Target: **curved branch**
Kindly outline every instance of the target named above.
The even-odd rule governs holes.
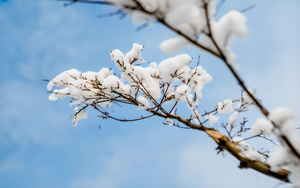
[[[176,115],[166,115],[150,109],[147,111],[151,112],[156,115],[165,118],[171,118],[176,119],[180,122],[184,124],[192,129],[195,129],[204,132],[212,138],[218,145],[218,149],[227,151],[241,162],[239,168],[250,168],[269,176],[270,176],[285,182],[289,182],[288,178],[289,172],[289,171],[282,169],[276,172],[271,170],[269,165],[261,161],[257,160],[252,160],[242,156],[241,151],[238,147],[236,143],[230,141],[232,140],[228,138],[228,137],[214,129],[215,128],[210,128],[203,125],[197,125],[192,123],[188,120]]]
[[[110,118],[117,121],[124,122],[130,122],[142,120],[149,118],[154,116],[154,114],[147,116],[141,116],[140,118],[132,119],[122,119],[111,116],[110,115],[100,116],[101,117],[105,119],[108,118]]]
[[[226,150],[240,161],[240,168],[251,168],[262,173],[272,177],[276,178],[285,182],[289,182],[287,177],[289,173],[288,171],[282,169],[276,172],[270,170],[270,166],[260,161],[256,160],[251,160],[247,158],[242,156],[240,150],[235,143],[231,142],[230,139],[223,134],[212,128],[209,128],[202,125],[197,125],[190,122],[190,121],[179,116],[170,114],[171,113],[164,114],[152,109],[146,109],[155,115],[165,118],[171,118],[176,119],[180,122],[193,129],[199,130],[204,132],[210,136],[218,145],[218,149]],[[130,10],[140,11],[156,18],[158,22],[164,25],[169,29],[173,31],[197,47],[214,55],[222,60],[228,68],[237,81],[240,86],[241,86],[254,102],[255,104],[266,117],[268,117],[269,113],[252,93],[250,92],[241,78],[229,63],[226,58],[222,51],[216,42],[213,36],[210,25],[210,21],[208,15],[208,5],[205,1],[204,3],[206,14],[207,21],[208,31],[207,35],[211,38],[213,43],[217,49],[217,52],[200,44],[197,40],[190,37],[185,34],[181,31],[175,28],[166,22],[163,18],[156,15],[152,12],[147,11],[138,0],[133,0],[137,5],[133,7],[127,6],[122,8]],[[78,2],[82,3],[101,4],[110,5],[114,6],[113,2],[101,1],[77,0],[58,0],[61,1]],[[281,137],[295,155],[300,159],[300,155],[293,145],[291,143],[285,135],[281,135]],[[275,128],[279,126],[272,122]]]
[[[227,60],[225,56],[220,48],[216,42],[211,31],[210,23],[208,13],[208,7],[207,9],[208,3],[204,2],[206,16],[209,33],[207,33],[210,38],[211,38],[213,43],[217,49],[218,53],[202,45],[197,41],[184,34],[184,33],[168,24],[164,19],[157,16],[153,13],[146,10],[138,1],[139,0],[134,0],[134,2],[136,2],[138,6],[138,10],[142,11],[142,12],[152,16],[155,16],[157,20],[171,30],[172,30],[181,36],[186,39],[194,45],[198,47],[203,50],[208,52],[223,60],[223,61],[231,72],[238,82],[238,83],[244,90],[254,102],[255,104],[266,117],[268,118],[269,113],[268,111],[249,90],[246,86],[246,85],[242,80],[241,78]],[[291,151],[300,161],[300,154],[285,135],[281,135],[282,140],[284,141],[291,150]],[[273,125],[275,128],[280,128],[272,121],[271,121]]]
[[[246,86],[246,85],[242,80],[241,78],[227,60],[226,56],[224,54],[217,43],[213,35],[211,28],[208,10],[208,3],[204,2],[204,6],[207,22],[208,31],[208,35],[211,39],[214,45],[217,49],[221,57],[220,57],[229,69],[238,82],[238,83],[250,97],[254,102],[255,104],[266,117],[270,120],[274,127],[280,130],[278,125],[276,123],[269,119],[269,114],[270,114],[267,109],[263,107],[263,106],[258,100],[249,90]],[[300,154],[293,145],[288,138],[284,135],[280,135],[280,136],[290,149],[293,154],[300,160]]]

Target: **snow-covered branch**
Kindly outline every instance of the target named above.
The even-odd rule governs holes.
[[[134,43],[132,49],[124,55],[119,49],[113,50],[110,55],[120,73],[118,77],[111,69],[103,68],[98,72],[88,72],[82,73],[75,69],[63,72],[49,82],[47,89],[51,91],[50,100],[56,100],[69,96],[76,106],[72,124],[77,125],[78,120],[87,118],[86,108],[90,106],[96,109],[102,114],[101,118],[109,118],[120,121],[128,120],[113,116],[104,110],[99,109],[109,107],[112,103],[133,105],[142,110],[146,110],[150,114],[147,118],[155,115],[165,118],[168,125],[178,125],[173,121],[177,121],[189,128],[205,132],[217,143],[220,150],[226,150],[242,162],[240,168],[251,168],[268,175],[284,181],[288,181],[289,169],[292,173],[294,186],[300,185],[300,139],[294,129],[293,120],[295,115],[290,110],[283,108],[276,109],[270,113],[257,98],[252,90],[248,88],[237,72],[239,67],[236,61],[236,56],[231,49],[231,40],[233,36],[243,38],[247,35],[246,18],[240,11],[231,11],[224,15],[219,20],[215,19],[217,0],[190,0],[186,1],[174,0],[109,0],[105,1],[89,0],[64,0],[70,3],[87,3],[114,6],[118,8],[117,14],[130,15],[135,23],[145,23],[150,25],[154,22],[159,22],[180,36],[164,40],[159,47],[167,53],[175,53],[186,45],[192,45],[217,57],[223,61],[244,91],[238,104],[235,108],[231,99],[226,99],[216,105],[215,109],[199,113],[198,101],[202,96],[202,90],[207,83],[211,82],[212,77],[199,65],[193,68],[188,65],[193,59],[187,54],[181,54],[162,61],[158,64],[154,62],[146,63],[140,54],[144,46]],[[280,142],[280,147],[272,154],[268,164],[261,162],[263,155],[251,147],[246,141],[251,138],[263,137],[267,139],[271,135],[275,135]],[[242,133],[247,132],[250,128],[245,127],[247,120],[243,119],[239,128],[234,132],[241,112],[247,111],[250,104],[258,107],[265,117],[258,119],[252,127],[252,136],[245,138],[241,138]],[[226,124],[221,124],[228,136],[210,127],[218,122],[220,118],[217,114],[227,114],[231,113]],[[189,118],[184,118],[176,113],[176,105],[184,101],[190,113]],[[147,117],[143,116],[132,120],[141,120]],[[53,90],[54,86],[59,88]]]
[[[205,132],[218,144],[220,149],[226,150],[240,160],[244,167],[249,167],[287,182],[288,181],[286,177],[277,170],[271,171],[269,166],[261,161],[261,155],[252,149],[251,152],[244,150],[245,144],[242,145],[234,140],[238,138],[227,137],[213,128],[205,125],[208,121],[210,126],[216,123],[220,119],[215,115],[220,114],[226,114],[233,112],[229,118],[229,123],[232,131],[234,125],[238,118],[238,110],[245,108],[252,103],[246,104],[247,98],[243,94],[241,99],[233,102],[241,101],[237,104],[237,108],[234,112],[233,103],[232,99],[227,99],[217,104],[215,109],[208,111],[204,110],[204,113],[199,113],[198,103],[202,96],[201,92],[205,85],[211,81],[212,77],[198,63],[196,67],[192,68],[188,64],[193,60],[189,55],[185,54],[178,55],[164,60],[158,64],[154,62],[150,63],[146,63],[141,55],[144,46],[134,43],[131,50],[124,55],[121,51],[117,49],[113,50],[110,54],[119,72],[119,76],[111,69],[103,68],[98,72],[94,72],[90,71],[82,73],[75,69],[68,70],[62,73],[50,80],[47,87],[50,92],[49,100],[53,101],[67,97],[71,98],[71,104],[75,105],[75,113],[72,117],[74,126],[76,126],[78,121],[87,118],[87,114],[86,110],[89,106],[97,110],[103,119],[111,119],[124,122],[144,120],[155,115],[164,118],[168,125],[174,125],[177,127],[194,129]],[[132,119],[120,118],[104,110],[114,103],[119,104],[127,104],[135,106],[139,109],[147,111],[150,115]],[[189,118],[185,118],[173,111],[175,104],[186,102],[187,109],[191,112]],[[185,126],[184,127],[174,122],[177,121]]]
[[[92,106],[98,108],[98,106],[105,108],[110,106],[113,102],[118,103],[122,103],[134,105],[139,109],[152,110],[156,110],[166,115],[170,114],[163,105],[172,101],[175,103],[186,102],[187,108],[191,110],[192,117],[197,119],[198,124],[201,124],[199,113],[196,109],[198,105],[198,101],[202,96],[201,91],[206,84],[210,82],[212,77],[200,66],[191,69],[188,64],[193,60],[188,54],[183,54],[161,61],[158,66],[155,62],[149,64],[145,63],[141,65],[135,65],[138,60],[139,64],[144,62],[141,53],[144,47],[134,42],[132,49],[124,55],[120,50],[116,49],[110,53],[111,57],[120,73],[119,77],[115,75],[113,71],[107,68],[103,68],[98,72],[94,72],[90,71],[82,73],[75,69],[68,70],[60,74],[53,79],[49,81],[47,88],[51,93],[48,99],[53,101],[64,98],[68,96],[72,99],[72,104],[79,106]],[[78,110],[76,106],[76,111],[74,125],[77,125],[77,120],[82,119],[77,117],[86,114]],[[53,86],[58,88],[53,90]]]

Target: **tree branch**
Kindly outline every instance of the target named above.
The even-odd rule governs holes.
[[[236,143],[233,142],[227,137],[213,128],[209,128],[203,125],[197,125],[192,123],[188,120],[176,115],[166,115],[153,110],[149,110],[147,111],[151,112],[156,115],[165,118],[171,118],[176,119],[180,122],[193,129],[195,129],[204,132],[208,135],[218,144],[218,148],[220,148],[227,151],[241,162],[239,168],[251,168],[266,175],[270,176],[285,182],[289,182],[288,178],[289,172],[289,171],[282,169],[276,172],[275,172],[271,170],[269,165],[261,161],[257,160],[252,160],[245,157],[241,155],[241,151],[238,147]]]
[[[211,28],[208,10],[208,3],[203,0],[204,4],[207,22],[208,29],[209,33],[208,34],[210,37],[213,43],[217,49],[220,55],[220,57],[229,69],[238,82],[238,83],[250,97],[254,102],[256,106],[260,109],[263,114],[270,120],[274,127],[280,130],[278,125],[274,122],[268,118],[269,114],[268,110],[266,110],[263,106],[249,90],[246,86],[245,84],[237,73],[227,60],[227,59],[217,43],[214,38]],[[289,140],[285,135],[279,135],[288,146],[293,154],[300,160],[300,154],[295,148]]]
[[[197,125],[192,123],[188,120],[176,115],[171,114],[162,110],[165,113],[160,113],[159,111],[152,109],[146,109],[154,115],[156,115],[165,118],[170,118],[175,119],[189,127],[206,133],[208,135],[218,144],[219,148],[227,151],[235,157],[240,161],[240,168],[251,168],[262,173],[286,182],[290,182],[287,177],[289,172],[283,169],[276,172],[270,170],[270,166],[260,161],[256,160],[251,160],[241,155],[241,152],[237,145],[231,141],[228,137],[212,128],[205,127],[204,125]],[[210,53],[219,58],[223,61],[237,81],[238,83],[244,90],[254,102],[255,104],[266,117],[268,117],[269,113],[264,107],[248,89],[245,84],[237,73],[228,61],[226,57],[218,45],[214,38],[213,33],[211,29],[210,20],[208,10],[208,3],[204,1],[204,6],[207,22],[208,33],[205,34],[212,39],[212,41],[217,50],[217,52],[199,43],[195,37],[195,39],[188,36],[181,31],[175,28],[166,22],[163,17],[158,16],[155,12],[150,12],[144,8],[142,4],[137,0],[133,0],[137,5],[133,7],[127,6],[122,8],[130,10],[140,11],[150,16],[155,17],[157,21],[187,40],[192,44],[201,49]],[[300,159],[300,155],[298,152],[285,135],[281,135],[282,140],[287,144],[293,154]],[[69,0],[71,2],[89,3],[93,4],[110,5],[114,6],[114,4],[110,2],[104,1],[75,0]],[[279,126],[272,122],[275,128],[279,129]],[[155,100],[156,105],[160,105]],[[61,1],[68,1],[68,0],[58,0]],[[175,107],[177,103],[173,106]]]

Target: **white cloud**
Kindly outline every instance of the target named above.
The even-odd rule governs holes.
[[[133,169],[135,169],[137,164],[144,165],[143,163],[149,159],[147,156],[143,155],[144,150],[141,145],[137,144],[131,145],[134,140],[134,136],[126,134],[122,136],[124,138],[115,137],[111,137],[102,141],[109,145],[109,149],[111,154],[107,157],[98,161],[94,164],[98,172],[89,176],[85,175],[83,177],[73,180],[70,185],[71,188],[83,188],[85,187],[96,188],[100,187],[113,188],[123,187],[127,185],[134,179],[136,179],[135,174]],[[146,148],[148,146],[142,146]],[[139,173],[144,173],[143,171]],[[138,151],[138,153],[134,153]]]
[[[43,91],[39,91],[40,87],[34,87],[31,83],[18,81],[12,81],[0,85],[4,88],[0,94],[2,107],[0,111],[2,117],[0,129],[0,139],[2,144],[7,144],[11,142],[23,145],[27,145],[31,143],[42,143],[55,144],[64,138],[57,135],[63,135],[60,132],[64,130],[62,123],[64,122],[58,119],[67,119],[67,117],[62,118],[68,113],[63,114],[54,110],[49,109],[49,103],[47,100],[47,94]],[[56,133],[55,139],[51,139],[52,134]]]
[[[25,169],[25,164],[19,160],[17,159],[12,158],[10,159],[9,159],[5,161],[0,162],[0,175],[4,174],[5,173],[19,173],[24,171]]]
[[[129,166],[131,161],[128,158],[128,154],[130,153],[122,151],[124,152],[118,152],[114,154],[114,156],[107,160],[101,162],[106,164],[105,165],[104,169],[99,169],[100,173],[96,174],[91,177],[86,176],[74,181],[70,186],[72,188],[86,188],[84,187],[95,188],[103,187],[110,188],[115,188],[122,187],[122,184],[124,184],[125,179],[129,178],[130,172]]]

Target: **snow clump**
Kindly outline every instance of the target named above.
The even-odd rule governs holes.
[[[76,69],[72,69],[65,71],[49,81],[47,88],[50,92],[49,100],[54,101],[58,99],[62,99],[68,96],[72,101],[71,105],[77,105],[75,109],[75,114],[72,119],[74,125],[77,125],[77,121],[87,118],[87,114],[85,108],[89,106],[105,108],[110,106],[113,102],[117,102],[136,105],[140,109],[147,110],[158,105],[159,101],[163,103],[174,100],[174,102],[186,102],[187,108],[191,110],[191,116],[195,120],[202,116],[196,110],[199,100],[202,96],[201,92],[204,86],[211,81],[212,77],[200,66],[191,69],[189,65],[193,58],[187,54],[183,54],[172,57],[162,61],[158,65],[154,62],[146,64],[143,59],[141,53],[144,47],[140,44],[134,43],[131,50],[124,55],[119,49],[115,49],[110,53],[111,59],[115,63],[116,67],[120,73],[120,76],[114,73],[112,69],[104,68],[97,72],[89,71],[82,73]]]

